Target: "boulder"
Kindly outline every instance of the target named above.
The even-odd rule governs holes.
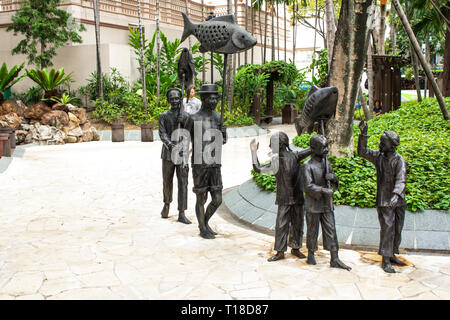
[[[27,118],[35,120],[40,120],[43,115],[48,112],[52,111],[53,110],[44,103],[42,101],[38,103],[29,108],[26,109],[24,113],[24,117]]]
[[[15,113],[10,113],[8,114],[7,114],[0,116],[0,127],[3,128],[12,128],[16,129],[20,126],[22,121],[20,117]]]
[[[88,121],[87,120],[84,124],[80,125],[81,129],[84,131],[89,130],[92,126],[90,122]]]
[[[66,144],[67,143],[76,143],[78,139],[76,138],[78,137],[72,136],[67,135],[64,140]]]
[[[79,126],[76,127],[71,129],[68,133],[69,136],[81,137],[83,134],[83,132]]]
[[[22,123],[19,127],[20,130],[28,131],[33,130],[31,129],[35,126],[29,124],[23,123],[22,121]]]
[[[54,110],[49,112],[48,112],[43,115],[40,122],[44,125],[49,125],[57,128],[60,129],[69,124],[69,118],[68,114],[64,111],[58,110]]]
[[[93,140],[93,135],[92,131],[88,130],[86,131],[84,131],[82,136],[81,137],[83,142],[89,142]]]
[[[95,127],[91,127],[89,130],[91,131],[93,136],[92,141],[100,141],[100,136],[97,131]]]
[[[43,145],[47,145],[64,144],[64,140],[66,136],[64,132],[55,127],[53,127],[36,123],[34,127],[31,131],[33,140],[35,140],[38,144]]]
[[[78,127],[80,123],[80,121],[72,112],[68,112],[69,122],[68,126],[69,126],[70,130],[71,129]]]
[[[70,111],[68,107],[67,106],[67,105],[59,103],[57,103],[52,106],[53,111],[54,110],[58,110],[68,112]]]
[[[7,99],[0,104],[0,116],[5,115],[11,113],[16,113],[19,117],[23,116],[25,111],[27,108],[23,102],[19,100],[16,101],[12,99]]]
[[[24,144],[27,136],[29,132],[25,130],[16,130],[15,134],[16,136],[16,144],[19,145]]]
[[[86,110],[82,108],[77,108],[72,110],[71,109],[71,113],[73,113],[79,120],[80,124],[83,124],[87,122],[87,119]]]

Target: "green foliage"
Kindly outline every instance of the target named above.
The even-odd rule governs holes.
[[[48,67],[53,65],[51,60],[56,54],[56,49],[65,46],[68,42],[81,43],[82,39],[79,33],[87,29],[81,24],[74,23],[71,14],[66,11],[56,8],[63,2],[60,0],[25,0],[18,11],[12,17],[12,24],[5,30],[13,31],[14,35],[23,35],[26,39],[22,39],[12,51],[12,54],[23,54],[27,56],[28,62],[42,68]]]
[[[241,108],[237,107],[230,112],[227,111],[229,110],[225,110],[224,117],[225,121],[224,122],[226,126],[246,126],[253,125],[254,121],[253,117],[251,117],[244,113]]]
[[[66,75],[63,67],[58,70],[52,69],[49,71],[45,68],[41,70],[37,69],[26,69],[26,73],[28,77],[40,86],[45,92],[51,91],[55,89],[59,86],[65,83],[70,81],[72,78],[72,73],[67,75]]]
[[[94,101],[95,107],[95,111],[94,109],[93,114],[96,118],[101,119],[109,123],[114,123],[122,117],[123,111],[121,106],[115,103],[111,103],[105,100],[103,101],[100,99],[98,99]]]
[[[300,103],[304,94],[300,88],[300,84],[304,81],[304,74],[300,73],[294,65],[280,61],[272,61],[262,65],[249,64],[239,67],[234,79],[234,91],[235,99],[246,115],[250,111],[253,101],[253,97],[257,90],[264,90],[273,72],[275,82],[274,85],[274,113],[279,114],[286,103],[289,102]]]
[[[24,74],[20,76],[19,75],[19,74],[23,68],[25,63],[23,63],[19,66],[15,65],[8,71],[6,64],[7,63],[3,63],[0,69],[0,102],[3,98],[3,95],[5,91],[12,87],[15,84],[21,80],[27,75]]]
[[[312,61],[311,65],[304,70],[307,72],[312,72],[314,69],[314,75],[311,82],[307,81],[305,82],[312,85],[317,85],[321,83],[327,75],[328,73],[328,51],[327,49],[323,49],[317,54],[319,55],[314,55]]]
[[[253,175],[253,178],[258,186],[267,191],[274,192],[276,192],[276,182],[275,177],[274,175],[269,173],[265,174],[256,173],[254,170],[251,170],[251,174]]]
[[[122,75],[116,68],[111,68],[110,74],[102,73],[103,87],[104,95],[104,99],[110,102],[114,102],[118,104],[122,104],[125,102],[122,98],[129,90],[130,85]],[[79,93],[87,97],[91,100],[97,100],[97,86],[98,80],[97,73],[93,72],[90,75],[85,86],[83,86],[78,89]]]
[[[41,100],[42,96],[42,92],[41,88],[37,86],[33,86],[23,93],[17,94],[18,93],[13,94],[13,98],[16,100],[21,100],[24,104],[28,106],[33,105],[37,103]]]
[[[403,156],[407,163],[407,177],[406,192],[407,210],[414,211],[428,209],[450,210],[450,177],[448,173],[450,148],[450,124],[443,119],[438,105],[435,99],[424,99],[421,104],[415,101],[403,103],[401,108],[393,112],[386,113],[369,121],[369,133],[368,148],[378,149],[380,137],[386,129],[397,132],[400,137],[400,144],[396,151]],[[374,165],[355,154],[350,157],[343,158],[329,157],[330,162],[339,180],[339,189],[334,194],[333,203],[362,207],[374,207],[376,198],[376,171]],[[302,148],[308,147],[310,138],[312,135],[305,134],[294,138],[293,143]],[[269,178],[261,178],[258,174],[252,173],[257,184],[267,190],[272,190],[273,186],[268,185]],[[356,149],[359,132],[358,126],[354,124],[355,150]],[[446,98],[446,104],[450,103],[450,98]]]
[[[71,97],[69,94],[63,93],[61,97],[58,97],[54,96],[49,99],[45,99],[48,100],[63,104],[64,105],[68,104],[74,101],[79,101],[79,99],[75,97]]]

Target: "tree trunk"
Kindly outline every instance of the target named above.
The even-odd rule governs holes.
[[[417,55],[416,55],[412,44],[410,40],[409,42],[411,58],[411,62],[413,66],[415,85],[415,86],[417,94],[417,98],[418,102],[421,102],[422,100],[420,84],[420,79],[418,61]],[[407,13],[408,15],[408,2],[405,2],[406,15]],[[415,18],[414,16],[413,21],[414,23]]]
[[[233,55],[233,68],[232,75],[234,75],[236,73],[237,67],[241,66],[240,65],[240,53],[237,53]],[[234,15],[236,20],[236,24],[238,24],[238,11],[237,0],[234,0]]]
[[[267,22],[268,18],[267,14],[268,8],[268,1],[265,1],[265,5],[264,22],[264,28],[265,32],[264,37],[264,42],[263,59],[263,64],[267,63],[266,62],[267,44]]]
[[[143,109],[144,113],[147,113],[147,99],[146,82],[146,78],[145,65],[143,48],[144,44],[143,38],[144,36],[144,29],[141,22],[141,1],[139,0],[138,3],[138,21],[140,37],[140,55],[142,84],[142,88],[143,96],[142,94],[143,102]]]
[[[402,8],[398,0],[392,0],[392,4],[393,4],[401,20],[403,25],[416,53],[423,68],[427,76],[429,81],[430,81],[434,91],[442,113],[445,120],[449,120],[449,117],[447,109],[440,90],[437,84],[429,67],[427,62],[424,57],[419,44],[413,32],[406,16],[404,13]]]
[[[271,48],[271,61],[275,61],[276,60],[275,55],[276,50],[275,49],[275,7],[273,1],[271,3],[271,31],[272,35]]]
[[[277,28],[277,60],[280,60],[280,41],[279,30],[280,32],[279,25],[279,5],[277,1],[276,6],[276,10]]]
[[[446,28],[445,41],[444,61],[443,66],[442,81],[442,92],[443,96],[448,97],[450,96],[450,28],[447,24]],[[450,21],[450,9],[447,9],[447,17]],[[450,7],[450,1],[448,1],[446,5]]]
[[[156,64],[157,70],[157,89],[156,94],[158,99],[160,95],[160,62],[161,58],[160,45],[160,35],[159,22],[160,14],[159,5],[159,1],[156,1],[156,37],[157,57],[157,66]]]
[[[364,115],[365,120],[367,121],[371,119],[372,119],[372,114],[371,109],[370,111],[368,107],[367,109],[367,102],[363,94],[363,92],[361,87],[360,85],[358,92],[358,98],[361,103],[361,108],[363,109]]]
[[[430,69],[429,61],[430,63],[430,45],[428,39],[426,39],[425,42],[425,55],[426,63]],[[428,81],[425,81],[424,92],[424,97],[427,98],[429,92],[428,91]],[[434,76],[433,77],[434,79]]]
[[[385,53],[385,40],[386,20],[386,1],[381,1],[380,8],[380,25],[379,32],[378,37],[379,35],[378,48],[378,54],[384,55]]]
[[[359,88],[367,50],[369,42],[369,28],[368,19],[370,19],[374,9],[373,0],[360,0],[358,1],[343,1],[342,3],[333,51],[333,57],[330,72],[330,84],[337,87],[339,94],[335,116],[330,121],[327,132],[330,154],[340,157],[347,156],[346,151],[351,155],[354,151],[353,130],[353,118],[356,100]]]
[[[261,4],[259,4],[258,9],[258,18],[260,34],[261,53],[261,61],[263,61],[264,54],[263,37],[261,15]]]
[[[293,40],[293,56],[292,63],[295,64],[295,58],[296,40],[296,14],[298,6],[298,5],[297,1],[294,1],[293,8],[293,21],[292,19],[293,26],[293,30],[292,34]]]
[[[252,0],[250,1],[251,17],[251,32],[252,34],[255,38],[256,40],[256,36],[254,30],[255,14]],[[251,49],[251,64],[254,64],[254,45]]]
[[[287,62],[287,18],[286,5],[286,1],[283,1],[284,17],[284,61]]]
[[[103,91],[102,70],[101,66],[100,45],[100,18],[99,5],[98,0],[94,0],[93,5],[94,13],[95,27],[96,45],[96,49],[97,71],[97,89],[98,97],[100,97],[100,99],[103,99]]]
[[[367,67],[368,87],[368,95],[369,103],[368,101],[369,109],[369,110],[373,110],[375,103],[374,98],[375,100],[375,89],[374,87],[375,79],[373,67],[373,49],[370,43],[369,44],[369,45],[367,53]]]
[[[248,0],[245,0],[245,30],[248,31]],[[246,64],[248,64],[248,51],[249,50],[245,51],[244,62]]]
[[[326,39],[327,39],[328,59],[328,69],[330,70],[331,63],[333,54],[333,48],[335,37],[336,28],[335,19],[334,5],[332,0],[325,0],[325,14],[327,30],[327,34]]]
[[[395,25],[395,19],[394,21],[395,15],[395,11],[393,10],[390,11],[391,15],[390,32],[390,42],[391,40],[389,47],[390,54],[395,55],[395,51],[397,39],[396,33],[397,35],[397,33]]]

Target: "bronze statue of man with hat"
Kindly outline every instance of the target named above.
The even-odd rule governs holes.
[[[403,157],[396,152],[396,148],[400,142],[398,134],[392,131],[384,131],[380,139],[379,150],[372,150],[367,148],[368,133],[368,126],[364,121],[360,121],[359,127],[361,132],[359,136],[358,145],[358,155],[373,163],[375,165],[377,173],[377,191],[376,204],[380,226],[380,241],[378,253],[382,256],[382,269],[388,273],[396,273],[391,264],[403,266],[406,265],[394,255],[399,253],[399,247],[401,240],[401,234],[404,222],[406,205],[405,197],[406,181],[406,163]]]
[[[199,92],[202,104],[199,111],[190,115],[187,123],[186,128],[190,133],[192,144],[192,172],[194,185],[193,190],[197,197],[195,209],[201,236],[206,239],[214,239],[217,234],[209,225],[209,221],[222,202],[222,190],[223,188],[221,170],[221,161],[222,145],[226,143],[227,139],[226,128],[222,122],[221,115],[215,112],[219,96],[218,86],[214,84],[203,84]],[[205,210],[208,193],[211,195],[211,201]]]

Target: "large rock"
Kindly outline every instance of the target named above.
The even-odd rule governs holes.
[[[77,143],[77,139],[78,141],[77,137],[73,136],[71,136],[67,135],[64,140],[66,144],[67,143]]]
[[[87,119],[86,110],[82,108],[78,108],[71,110],[71,114],[72,112],[79,120],[81,125],[87,122]]]
[[[93,135],[92,131],[88,130],[86,131],[84,131],[82,136],[81,137],[83,142],[89,142],[93,140]]]
[[[22,130],[16,130],[15,134],[16,138],[16,144],[19,145],[24,144],[27,136],[29,132],[30,131]]]
[[[38,103],[29,108],[26,109],[24,113],[24,117],[27,118],[36,120],[40,120],[43,115],[48,112],[52,111],[53,110],[44,103],[42,101]]]
[[[55,127],[53,127],[36,123],[32,131],[32,137],[37,143],[41,145],[45,145],[64,144],[64,140],[66,136],[64,132]]]
[[[27,108],[23,102],[19,100],[16,101],[12,99],[6,99],[0,106],[0,116],[5,115],[10,113],[14,113],[21,117],[23,116],[25,111]]]
[[[78,127],[80,125],[80,121],[72,112],[68,112],[69,122],[68,126],[69,126],[70,130],[71,129]]]
[[[54,110],[44,114],[41,118],[41,124],[45,125],[49,125],[57,128],[60,129],[69,124],[69,117],[67,113],[63,111],[58,110]]]
[[[81,129],[84,131],[89,130],[92,126],[90,122],[88,121],[87,120],[84,124],[80,125]]]
[[[92,141],[100,141],[100,136],[97,131],[95,127],[91,127],[89,130],[91,131],[93,136]]]
[[[71,136],[80,137],[83,135],[83,132],[79,126],[78,126],[74,128],[73,128],[69,131],[67,135]]]
[[[20,126],[22,121],[20,117],[15,113],[11,113],[4,115],[0,116],[0,127],[3,128],[12,128],[16,129]]]

